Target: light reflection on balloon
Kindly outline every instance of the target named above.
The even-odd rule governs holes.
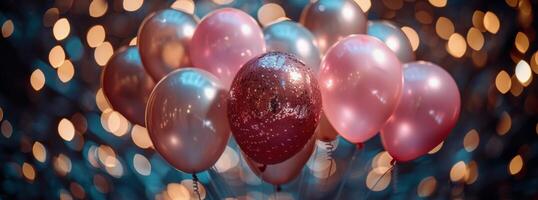
[[[138,33],[138,45],[142,61],[147,72],[157,81],[172,71],[182,66],[189,65],[189,48],[190,42],[198,21],[196,17],[184,12],[172,9],[166,9],[152,14],[145,19],[142,24]]]
[[[368,35],[375,37],[379,39],[385,43],[398,57],[402,63],[410,62],[415,60],[415,56],[410,42],[404,32],[398,27],[390,22],[386,21],[368,21]]]
[[[190,49],[191,60],[194,66],[208,71],[218,77],[222,82],[226,88],[229,88],[236,74],[245,62],[265,52],[265,44],[262,31],[254,19],[247,14],[240,10],[229,8],[222,8],[214,11],[202,19],[202,20],[195,31],[191,42]]]
[[[317,0],[319,1],[312,2],[304,8],[301,17],[300,22],[314,34],[317,44],[322,54],[325,54],[332,45],[341,39],[351,34],[361,34],[366,33],[367,27],[367,17],[357,3],[351,0]]]
[[[321,59],[320,53],[317,47],[314,43],[315,39],[313,35],[305,28],[299,24],[288,20],[284,20],[279,22],[271,24],[264,29],[264,36],[267,48],[267,51],[278,51],[290,53],[296,56],[306,64],[306,66],[312,70],[314,74],[319,74],[319,66]]]

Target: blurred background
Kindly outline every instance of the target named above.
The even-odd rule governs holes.
[[[231,139],[225,152],[214,167],[200,174],[201,196],[207,199],[365,199],[420,199],[538,199],[538,117],[538,85],[532,81],[538,72],[537,15],[538,2],[533,0],[355,0],[371,20],[380,19],[389,20],[399,25],[410,41],[418,59],[440,64],[455,78],[462,96],[462,113],[457,126],[445,141],[427,155],[409,163],[400,163],[386,176],[381,175],[389,168],[391,158],[383,149],[378,136],[365,143],[365,148],[353,157],[355,146],[340,138],[329,145],[318,141],[315,152],[299,176],[289,184],[283,185],[281,191],[257,178],[242,159],[235,142]],[[123,46],[136,45],[136,34],[141,21],[151,12],[170,7],[203,17],[216,8],[235,7],[247,12],[263,26],[284,16],[296,21],[309,0],[40,0],[1,0],[0,5],[0,23],[2,35],[0,41],[0,199],[198,199],[192,188],[191,175],[175,170],[154,151],[146,129],[132,124],[109,106],[100,87],[100,71],[115,51]]]

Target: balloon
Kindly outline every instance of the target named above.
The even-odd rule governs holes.
[[[351,0],[318,0],[318,1],[311,3],[305,7],[301,16],[300,22],[314,34],[318,46],[322,54],[326,53],[329,47],[341,39],[351,34],[359,34],[366,33],[367,27],[367,17],[358,4]]]
[[[353,143],[362,143],[375,135],[382,127],[394,111],[399,101],[402,91],[403,77],[402,66],[395,54],[384,44],[376,38],[366,35],[353,35],[343,39],[331,47],[322,61],[319,81],[323,100],[323,110],[329,121],[342,137]]]
[[[142,61],[147,72],[151,75],[153,79],[157,81],[161,79],[167,74],[179,67],[189,65],[189,58],[188,47],[197,24],[197,19],[193,16],[184,12],[172,9],[165,9],[147,17],[142,24],[138,33],[138,45]]]
[[[155,149],[173,166],[177,169],[187,173],[196,173],[204,170],[214,165],[224,150],[228,140],[230,132],[227,115],[227,91],[216,77],[205,71],[193,68],[182,68],[172,72],[160,81],[152,92],[147,106],[146,115],[147,128]]]
[[[404,85],[402,98],[395,112],[381,131],[381,137],[383,145],[390,155],[398,161],[407,161],[412,160],[428,152],[446,138],[456,123],[458,119],[460,111],[460,94],[455,82],[448,72],[436,65],[428,62],[415,62],[404,65]]]
[[[325,114],[322,113],[320,121],[318,126],[318,130],[316,132],[316,138],[321,141],[326,142],[330,142],[335,140],[338,134],[338,133],[330,123],[326,117]]]
[[[270,25],[264,29],[264,36],[268,51],[279,51],[292,54],[296,56],[305,63],[307,67],[311,69],[315,74],[319,74],[319,66],[321,58],[320,53],[317,47],[314,43],[315,37],[305,28],[299,24],[289,20],[285,20]]]
[[[263,171],[259,168],[263,168],[265,166],[263,164],[259,164],[245,156],[244,157],[250,169],[258,176],[264,181],[274,185],[281,185],[289,182],[296,178],[300,173],[306,163],[309,159],[313,152],[315,145],[315,139],[311,138],[305,146],[296,154],[289,159],[277,164],[271,165],[267,165]]]
[[[258,163],[265,164],[274,164],[282,162],[290,158],[301,150],[313,134],[318,124],[321,110],[321,97],[318,84],[314,76],[305,65],[290,54],[278,52],[270,52],[253,59],[246,63],[235,78],[229,94],[228,115],[232,132],[242,151],[251,159]]]
[[[253,58],[265,52],[265,43],[263,39],[263,33],[254,19],[242,11],[231,8],[223,8],[212,12],[201,21],[194,33],[190,47],[191,58],[194,66],[208,71],[217,76],[222,81],[226,88],[229,88],[234,77],[244,63]]]
[[[126,117],[130,121],[140,125],[145,126],[144,113],[149,96],[155,85],[154,81],[146,73],[142,65],[138,51],[136,47],[121,48],[112,56],[103,70],[101,79],[101,83],[105,97],[114,109]]]
[[[386,21],[368,21],[368,35],[375,37],[383,41],[398,57],[402,63],[410,62],[415,60],[415,55],[412,49],[411,43],[403,31],[398,27],[390,22]]]

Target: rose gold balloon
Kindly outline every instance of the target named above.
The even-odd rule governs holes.
[[[351,0],[318,0],[306,6],[303,11],[301,17],[300,22],[314,34],[316,41],[322,55],[325,54],[329,47],[341,39],[351,34],[361,34],[366,33],[367,27],[367,17],[358,4]]]
[[[232,8],[222,8],[214,11],[203,18],[194,33],[190,47],[191,58],[194,66],[208,71],[216,76],[222,81],[226,88],[229,88],[236,74],[244,63],[253,58],[265,52],[265,44],[262,31],[255,20],[247,14],[240,10]]]
[[[155,87],[149,99],[146,114],[146,123],[149,134],[155,148],[169,163],[177,169],[187,173],[195,173],[200,172],[214,165],[225,149],[230,133],[227,114],[227,91],[217,78],[208,72],[194,68],[181,68],[165,76]]]
[[[338,133],[326,118],[325,114],[322,113],[319,125],[318,124],[318,128],[316,131],[316,138],[321,141],[326,142],[330,142],[335,140],[338,134]]]
[[[144,113],[149,96],[155,84],[151,77],[146,74],[142,65],[138,51],[136,47],[127,47],[119,50],[112,56],[103,70],[101,83],[103,90],[105,96],[114,109],[126,117],[130,121],[140,125],[145,126]]]
[[[399,101],[402,90],[403,79],[402,66],[394,52],[378,39],[365,35],[352,35],[340,41],[330,48],[322,62],[319,82],[322,95],[323,111],[330,123],[337,130],[339,134],[352,143],[362,143],[372,137],[382,128],[386,121],[393,113]]]
[[[146,18],[143,22],[138,33],[138,46],[143,64],[147,72],[157,81],[164,77],[168,73],[182,66],[186,66],[190,64],[188,50],[189,44],[197,24],[197,18],[185,12],[172,9],[167,9],[154,13]]]
[[[403,64],[404,63],[411,62],[415,60],[415,55],[412,49],[411,43],[403,31],[397,26],[391,22],[387,21],[368,21],[368,35],[375,37],[379,39],[385,43],[391,50],[393,50]]]
[[[300,150],[297,154],[285,161],[277,164],[271,165],[265,165],[257,163],[249,158],[243,154],[243,157],[246,161],[250,169],[258,176],[264,181],[274,185],[281,185],[290,182],[298,176],[308,160],[312,154],[315,146],[315,138],[311,138],[301,151]],[[264,169],[262,173],[263,167]]]
[[[393,158],[399,161],[407,161],[412,160],[428,152],[446,138],[456,124],[460,111],[460,95],[456,83],[447,71],[436,65],[428,62],[417,62],[409,63],[404,66],[404,86],[402,98],[394,114],[381,131],[381,137],[384,147]]]

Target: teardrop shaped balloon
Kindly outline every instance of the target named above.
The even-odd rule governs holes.
[[[227,115],[227,91],[217,78],[208,72],[194,68],[182,68],[174,71],[163,78],[155,87],[151,94],[146,111],[146,122],[149,134],[155,148],[164,159],[177,169],[187,173],[197,173],[205,170],[214,165],[225,149],[230,133]]]
[[[385,43],[398,57],[402,63],[411,62],[415,60],[415,55],[412,48],[411,44],[409,40],[405,34],[399,27],[392,23],[388,21],[368,21],[368,35],[375,37],[379,39]]]
[[[173,9],[165,9],[152,14],[145,19],[140,27],[137,38],[138,40],[137,44],[139,49],[142,61],[146,70],[154,80],[158,81],[173,70],[183,66],[187,66],[190,64],[189,53],[189,48],[190,42],[198,22],[196,17],[187,13]]]
[[[268,165],[264,166],[264,164],[257,163],[246,156],[243,156],[249,167],[254,173],[264,181],[274,185],[280,185],[285,184],[295,179],[301,172],[307,161],[308,161],[314,150],[315,144],[315,138],[311,138],[301,151],[292,157],[280,163],[272,165]]]
[[[312,32],[316,39],[317,44],[321,53],[325,54],[330,47],[341,39],[352,34],[364,34],[367,30],[367,16],[356,2],[352,0],[319,0],[317,1],[313,1],[305,7],[301,15],[300,23]]]
[[[460,101],[461,97],[456,83],[449,73],[442,68],[432,63],[421,61],[409,63],[404,66],[404,91],[400,102],[395,112],[381,131],[381,137],[383,145],[390,155],[395,159],[399,161],[407,161],[415,159],[425,154],[445,139],[455,126],[459,116],[461,103]]]
[[[285,20],[268,25],[264,30],[264,36],[267,48],[267,51],[277,51],[289,53],[294,55],[306,64],[306,66],[312,70],[316,76],[319,72],[319,66],[321,59],[320,53],[317,47],[314,43],[315,39],[313,35],[305,28],[302,25],[289,20]]]
[[[113,108],[124,116],[130,121],[140,125],[145,126],[144,114],[147,102],[151,92],[155,85],[155,84],[151,77],[147,75],[143,67],[138,51],[137,47],[124,47],[116,52],[110,59],[102,72],[101,83],[104,95]]]
[[[247,14],[240,10],[232,8],[223,8],[214,11],[203,18],[194,33],[190,47],[190,50],[192,62],[195,67],[206,70],[220,79],[226,88],[229,88],[236,74],[245,62],[265,52],[265,44],[262,31],[255,20]]]
[[[290,158],[301,150],[314,133],[319,121],[321,108],[321,98],[316,78],[305,65],[291,54],[279,52],[269,52],[251,60],[244,65],[235,78],[229,94],[228,114],[232,132],[242,151],[251,159],[262,164],[274,164],[282,162]]]

